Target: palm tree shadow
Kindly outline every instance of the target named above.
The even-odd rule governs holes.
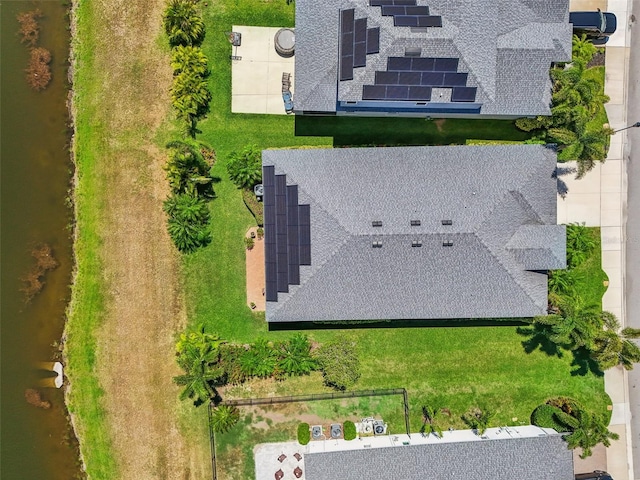
[[[522,345],[526,353],[529,354],[537,350],[539,350],[550,356],[555,356],[562,359],[563,353],[560,347],[554,343],[548,338],[551,333],[549,327],[537,324],[525,327],[517,327],[516,332],[521,335],[529,338],[522,341]]]
[[[552,175],[552,178],[555,178],[557,181],[557,193],[564,199],[569,192],[568,185],[559,177],[571,174],[576,173],[576,168],[571,167],[557,166]]]
[[[596,362],[589,354],[588,350],[583,347],[576,350],[572,351],[573,358],[571,366],[575,367],[571,372],[571,376],[584,376],[591,373],[599,377],[603,376],[604,374]]]

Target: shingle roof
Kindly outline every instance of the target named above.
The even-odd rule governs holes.
[[[419,6],[428,6],[430,15],[442,16],[442,27],[429,27],[427,31],[417,32],[409,27],[394,26],[394,16],[382,16],[381,6],[369,6],[369,0],[297,0],[296,5],[296,110],[302,112],[334,112],[343,108],[353,108],[345,102],[363,102],[363,85],[374,85],[376,71],[386,71],[388,57],[404,57],[406,47],[420,47],[422,57],[448,57],[460,59],[457,72],[468,72],[467,87],[477,87],[475,103],[482,105],[481,115],[520,116],[549,115],[551,83],[548,72],[551,62],[570,61],[572,28],[568,21],[569,0],[417,0]],[[340,53],[340,10],[353,9],[356,18],[367,18],[367,28],[380,28],[379,53],[366,54],[366,66],[354,68],[352,80],[338,81]],[[447,99],[447,91],[433,90],[429,107]],[[409,102],[388,102],[385,106],[392,109]]]
[[[573,480],[573,465],[572,454],[560,435],[544,435],[538,437],[444,443],[435,443],[420,445],[338,451],[323,453],[309,453],[304,455],[306,480],[401,480],[417,480],[426,478],[440,480]]]
[[[297,185],[297,203],[310,205],[310,224],[311,263],[299,266],[299,285],[288,285],[288,292],[267,290],[267,320],[275,322],[325,320],[496,318],[528,317],[545,314],[547,305],[547,275],[538,271],[565,267],[565,227],[556,225],[556,156],[554,150],[538,145],[470,146],[292,150],[269,150],[263,152],[263,166],[275,166],[275,175],[286,175],[286,184]],[[265,218],[276,218],[270,206],[265,192]],[[267,249],[266,263],[278,261]],[[265,219],[265,239],[272,235]],[[286,249],[278,259],[287,262]],[[411,220],[420,220],[420,226],[411,226]],[[383,226],[373,227],[372,221],[381,221]],[[382,242],[381,248],[373,248],[373,242]]]

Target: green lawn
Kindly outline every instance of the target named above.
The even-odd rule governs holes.
[[[184,278],[190,325],[203,324],[229,341],[248,343],[259,337],[281,339],[290,336],[291,332],[269,331],[262,313],[254,313],[246,306],[244,233],[255,222],[242,201],[240,192],[228,180],[225,164],[228,153],[250,143],[262,148],[302,146],[430,144],[442,145],[464,143],[469,139],[524,141],[528,135],[515,129],[511,122],[456,120],[441,122],[419,119],[331,118],[294,118],[290,116],[238,115],[230,113],[230,45],[223,34],[234,25],[293,26],[293,6],[284,3],[260,3],[247,0],[214,2],[206,11],[207,37],[204,46],[212,67],[211,84],[213,99],[210,116],[199,124],[202,131],[198,138],[213,145],[219,157],[212,173],[220,179],[215,186],[217,197],[211,204],[213,243],[208,247],[184,258]],[[409,392],[412,430],[420,429],[420,406],[427,403],[451,409],[450,425],[461,427],[460,415],[476,404],[496,412],[495,425],[527,423],[534,407],[550,396],[565,395],[574,397],[595,410],[604,412],[610,400],[604,392],[602,376],[573,374],[572,357],[569,353],[560,358],[549,356],[538,350],[526,355],[514,323],[479,326],[394,328],[388,323],[371,328],[337,329],[311,329],[306,332],[315,341],[324,342],[341,336],[358,341],[363,374],[355,389],[406,387]],[[325,392],[319,374],[280,382],[256,381],[226,391],[226,397]],[[261,438],[249,436],[247,441],[222,442],[221,447],[248,449]],[[602,286],[585,273],[585,282],[595,298],[602,295]],[[593,266],[599,265],[599,258],[593,260]]]
[[[608,123],[608,117],[604,105],[601,105],[598,111],[588,123],[588,130],[600,130],[604,124]],[[592,78],[597,80],[601,86],[601,92],[604,92],[605,70],[605,66],[598,66],[587,69],[584,74],[585,78]]]

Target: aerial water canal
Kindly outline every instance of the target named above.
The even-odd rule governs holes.
[[[62,389],[43,386],[38,362],[56,361],[64,325],[64,313],[69,298],[72,267],[71,232],[72,213],[67,201],[72,169],[68,148],[69,136],[66,102],[69,35],[67,5],[59,1],[0,1],[0,127],[1,193],[1,384],[0,477],[4,480],[64,480],[83,478],[75,436],[67,418]],[[29,47],[19,41],[17,14],[38,8],[42,13],[38,45],[51,51],[52,81],[45,90],[38,92],[31,89],[24,78],[29,58]],[[34,278],[38,251],[40,260],[47,267],[38,280],[45,284],[26,302],[25,279],[31,275],[31,286],[39,284]],[[57,266],[53,269],[50,255],[43,254],[50,247]],[[26,392],[32,393],[29,403]]]

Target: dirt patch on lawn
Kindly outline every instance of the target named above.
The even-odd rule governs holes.
[[[158,46],[164,0],[97,0],[92,3],[95,33],[95,71],[100,77],[102,89],[99,95],[85,101],[95,103],[97,113],[95,121],[107,135],[102,140],[103,148],[96,158],[96,173],[103,183],[100,189],[104,198],[101,225],[103,275],[109,288],[106,297],[106,318],[97,336],[97,374],[104,393],[103,398],[109,432],[121,479],[178,479],[205,478],[208,458],[188,444],[178,425],[178,390],[171,378],[178,373],[174,355],[175,333],[186,325],[180,286],[179,258],[168,236],[162,204],[169,191],[162,167],[166,157],[165,151],[155,145],[154,138],[161,124],[170,114],[169,92],[171,77],[168,54]]]
[[[264,238],[258,238],[257,233],[257,227],[253,227],[247,232],[246,237],[250,239],[252,233],[254,236],[254,246],[250,250],[246,248],[246,278],[247,300],[247,305],[251,307],[252,302],[255,306],[254,311],[265,311],[266,302],[265,301],[265,275],[264,252]]]

